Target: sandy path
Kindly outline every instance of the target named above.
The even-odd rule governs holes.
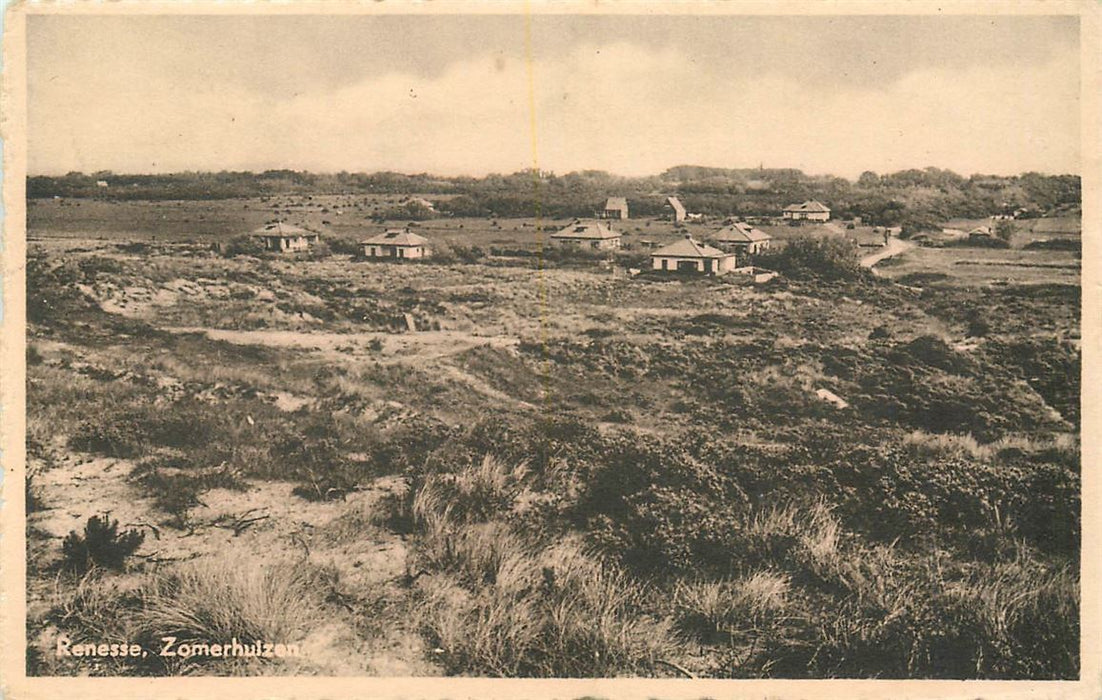
[[[863,257],[860,262],[861,266],[870,269],[876,274],[875,265],[886,259],[903,253],[915,247],[915,244],[909,241],[905,241],[896,237],[890,237],[886,245],[876,252]]]

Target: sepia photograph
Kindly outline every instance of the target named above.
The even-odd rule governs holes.
[[[619,7],[509,3],[476,12],[408,5],[283,9],[155,12],[77,4],[21,8],[17,49],[26,85],[5,75],[6,145],[22,155],[5,166],[5,270],[18,268],[22,299],[4,306],[22,330],[6,348],[25,400],[4,399],[8,444],[4,507],[22,539],[5,532],[6,593],[19,588],[18,637],[3,640],[26,678],[329,677],[515,679],[1077,681],[1100,652],[1086,625],[1084,505],[1083,268],[1085,195],[1097,167],[1096,118],[1086,109],[1099,64],[1086,39],[1096,6],[1031,3],[1021,12],[828,13],[649,3]]]

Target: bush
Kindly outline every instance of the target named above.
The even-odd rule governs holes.
[[[143,403],[124,410],[107,411],[82,421],[68,440],[71,448],[117,458],[130,458],[142,456],[150,446],[189,448],[207,444],[226,429],[222,416],[209,406],[196,399],[184,399],[165,406]]]
[[[311,260],[319,260],[331,257],[333,251],[331,247],[326,241],[319,241],[309,247],[308,251],[308,255]]]
[[[838,238],[826,238],[797,237],[790,240],[784,248],[778,251],[770,251],[753,257],[752,263],[778,272],[791,279],[853,280],[865,278],[869,273],[859,265],[856,246],[852,242]]]
[[[511,467],[489,454],[479,462],[466,465],[454,473],[438,473],[426,475],[419,486],[419,497],[427,501],[447,503],[450,516],[461,522],[484,522],[511,509],[524,487],[528,470],[526,463],[519,463]]]
[[[220,245],[220,252],[225,257],[235,257],[240,255],[244,255],[258,257],[265,253],[265,249],[261,240],[254,236],[246,234],[242,234],[234,237]]]
[[[356,257],[363,255],[363,245],[357,241],[337,236],[332,236],[325,239],[332,253],[339,254],[350,255]]]
[[[140,547],[144,540],[144,533],[137,530],[118,531],[118,523],[106,515],[100,516],[93,516],[88,519],[82,535],[72,530],[62,543],[63,558],[63,568],[82,575],[94,567],[100,567],[115,570],[122,570],[125,566],[126,559]]]

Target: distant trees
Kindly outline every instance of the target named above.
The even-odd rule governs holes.
[[[559,175],[531,170],[474,178],[388,172],[319,174],[289,170],[145,175],[69,173],[63,176],[36,176],[27,178],[28,198],[77,197],[146,200],[185,199],[201,200],[285,195],[352,194],[448,195],[433,199],[438,214],[456,216],[545,217],[558,218],[593,215],[608,196],[626,196],[633,213],[643,216],[661,214],[667,196],[677,194],[688,209],[714,217],[733,215],[776,215],[788,204],[815,198],[828,204],[840,217],[859,216],[872,225],[899,226],[910,220],[939,222],[952,217],[974,218],[1023,209],[1040,215],[1079,208],[1082,187],[1079,176],[1029,173],[1013,177],[981,175],[967,177],[939,168],[910,169],[884,174],[866,170],[853,182],[833,176],[812,176],[795,169],[729,169],[684,165],[669,169],[659,176],[627,178],[592,169]],[[384,218],[410,221],[438,215],[410,200],[379,214]],[[96,187],[96,179],[110,179],[110,188]]]
[[[880,185],[881,180],[879,175],[872,171],[863,171],[857,181],[858,187],[868,188],[872,188]]]

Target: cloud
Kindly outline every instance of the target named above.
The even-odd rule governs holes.
[[[31,98],[31,171],[112,169],[117,171],[289,167],[321,171],[390,169],[455,174],[508,172],[538,164],[557,172],[595,167],[629,175],[653,174],[681,162],[745,168],[759,164],[852,176],[867,168],[880,171],[935,165],[964,172],[1079,171],[1078,56],[1072,51],[1054,52],[1048,61],[1031,66],[927,68],[907,72],[891,83],[865,86],[829,84],[778,73],[763,74],[717,60],[703,65],[675,45],[656,50],[626,41],[583,43],[529,62],[490,50],[456,61],[434,75],[390,71],[331,90],[276,98],[238,86],[207,84],[201,69],[151,77],[138,66],[104,75],[86,68],[36,83]]]

